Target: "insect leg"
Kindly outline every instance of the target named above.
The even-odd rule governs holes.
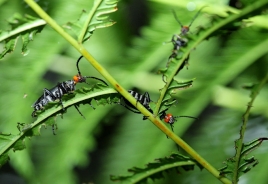
[[[142,113],[139,111],[135,111],[126,105],[122,104],[119,105],[121,105],[128,109],[129,110],[135,113],[140,114]]]
[[[62,99],[63,91],[61,88],[65,88],[61,85],[63,83],[58,83],[57,85],[58,93],[58,97],[60,101],[60,103],[62,107],[62,111],[65,111],[65,109],[63,105]]]
[[[49,90],[45,88],[44,88],[43,92],[43,96],[42,96],[31,106],[34,107],[34,110],[31,115],[32,117],[36,117],[36,113],[35,115],[36,111],[37,111],[43,108],[43,106],[44,106],[49,102],[56,100],[57,97]]]
[[[167,83],[167,80],[166,82],[165,77],[166,77],[163,73],[162,77],[162,81],[165,83]]]
[[[175,125],[171,124],[170,125],[172,132],[174,132],[174,128],[173,130],[174,126]]]
[[[126,104],[125,99],[122,97],[121,96],[120,103],[119,104],[123,106],[129,110],[135,113],[139,114],[142,112],[133,110],[135,108],[130,107]],[[124,101],[124,104],[121,102]]]
[[[166,110],[168,109],[166,109],[164,110],[159,113],[161,115],[159,117],[161,120],[165,118],[166,114]]]
[[[150,103],[151,101],[150,96],[148,92],[145,92],[144,95],[148,100]]]
[[[56,100],[56,98],[52,92],[46,88],[44,88],[44,93],[43,94],[44,100],[47,96],[48,95],[55,98]]]
[[[53,135],[56,135],[55,130],[57,129],[57,125],[55,124],[53,124],[52,127]]]
[[[80,115],[85,119],[86,119],[79,109],[77,105],[74,105],[74,106]]]
[[[176,43],[176,39],[174,38],[178,36],[176,35],[175,33],[172,37],[171,41],[175,46]]]
[[[21,126],[22,128],[25,124],[26,123],[22,123],[18,122],[17,125],[18,130],[21,132]]]
[[[36,117],[36,113],[35,115],[36,111],[37,110],[34,110],[31,115],[32,117]]]

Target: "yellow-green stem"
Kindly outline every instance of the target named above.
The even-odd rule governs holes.
[[[63,37],[72,45],[91,63],[93,67],[97,69],[102,76],[120,93],[128,100],[131,104],[136,105],[136,99],[131,95],[103,68],[90,54],[84,47],[84,46],[77,41],[67,33],[45,12],[32,0],[25,0],[26,3],[42,18],[56,31]],[[220,176],[218,171],[213,167],[203,158],[196,152],[192,148],[165,126],[159,118],[155,118],[145,107],[138,103],[137,105],[137,109],[150,120],[162,131],[172,139],[183,149],[196,160],[206,169],[218,179],[224,183],[231,184],[231,181],[224,177]]]

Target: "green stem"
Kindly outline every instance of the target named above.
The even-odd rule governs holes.
[[[233,183],[237,183],[239,175],[239,168],[241,156],[241,154],[243,147],[243,142],[246,130],[248,120],[251,108],[258,94],[262,88],[268,81],[268,72],[261,82],[256,88],[252,89],[251,100],[248,104],[247,107],[246,111],[243,116],[243,122],[240,131],[240,138],[236,141],[237,149],[236,147],[235,161],[236,161],[235,163],[233,179]]]
[[[155,118],[146,108],[139,103],[136,105],[136,99],[121,86],[90,54],[84,47],[83,45],[78,43],[75,39],[68,34],[45,12],[32,0],[25,0],[26,3],[42,18],[56,31],[63,37],[87,59],[95,69],[99,71],[99,72],[116,90],[132,104],[136,106],[138,110],[150,120],[162,131],[172,139],[183,149],[190,155],[205,168],[218,179],[222,182],[227,184],[231,184],[230,180],[226,178],[221,176],[218,170],[213,167],[203,158],[196,152],[186,143],[180,138],[176,135],[168,128],[164,124],[159,118]]]

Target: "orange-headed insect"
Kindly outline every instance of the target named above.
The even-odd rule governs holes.
[[[77,83],[85,83],[89,85],[86,81],[87,78],[90,78],[101,81],[102,82],[106,85],[108,86],[106,82],[101,79],[95,77],[89,76],[82,76],[78,66],[79,62],[83,56],[82,56],[77,60],[76,67],[77,65],[78,74],[74,76],[72,80],[68,80],[57,84],[56,86],[51,89],[44,88],[43,94],[40,96],[32,106],[34,109],[34,111],[32,113],[32,117],[36,117],[37,116],[36,111],[43,109],[45,105],[46,105],[50,102],[52,102],[58,100],[59,100],[62,107],[62,110],[65,110],[62,101],[62,97],[64,94],[68,94],[73,92]],[[83,116],[81,112],[79,110],[77,105],[74,105],[77,110],[80,114],[82,116]]]
[[[173,125],[177,120],[177,118],[184,117],[190,118],[197,119],[197,118],[190,116],[174,116],[170,113],[166,113],[166,111],[167,109],[163,111],[159,114],[161,114],[160,117],[161,121],[163,118],[164,122],[165,122],[169,124],[170,124],[172,130],[174,133],[173,127],[175,126]]]

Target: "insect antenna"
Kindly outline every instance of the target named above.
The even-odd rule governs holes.
[[[103,80],[95,77],[89,76],[84,76],[84,78],[92,78],[96,80],[98,80],[102,82],[107,86],[109,85]],[[88,83],[85,81],[86,84],[90,84]]]
[[[190,27],[199,14],[200,14],[201,10],[205,8],[206,7],[208,6],[204,6],[201,8],[200,9],[193,18],[188,27]]]
[[[181,34],[179,35],[183,35],[188,34],[186,33],[190,31],[189,30],[192,24],[197,17],[200,13],[203,8],[207,7],[208,6],[204,6],[201,8],[200,9],[195,15],[192,19],[189,25],[190,26],[184,26],[179,20],[174,10],[172,10],[174,16],[177,22],[180,24],[181,28]]]
[[[81,76],[81,78],[86,78],[90,78],[101,81],[102,82],[107,86],[109,85],[103,80],[95,77],[89,76],[85,76],[83,77],[81,75],[81,73],[79,68],[79,64],[80,60],[84,57],[82,56],[80,56],[77,61],[76,65],[77,67],[78,75]],[[85,81],[82,81],[85,83],[89,85],[91,85]]]
[[[198,119],[198,118],[190,116],[175,116],[174,118],[187,117],[187,118]]]
[[[78,74],[81,75],[80,68],[79,70],[79,65],[78,65],[80,60],[84,57],[82,56],[80,56],[77,61],[76,66],[77,66]]]
[[[180,25],[182,28],[183,26],[183,25],[179,20],[174,10],[172,10],[172,12],[176,20]]]
[[[170,125],[172,132],[174,132],[174,128],[173,130],[174,126],[175,125],[171,124]],[[168,137],[168,136],[167,135],[167,137]]]

